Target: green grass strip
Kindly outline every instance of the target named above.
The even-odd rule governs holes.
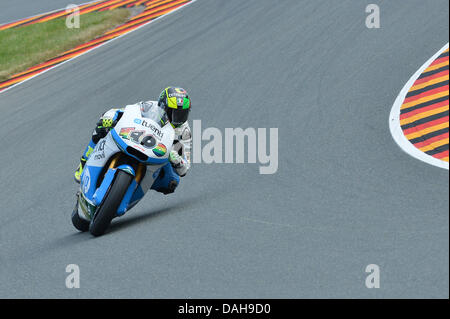
[[[60,18],[27,26],[9,29],[0,31],[0,81],[7,80],[10,76],[24,71],[31,67],[55,57],[79,45],[92,40],[115,27],[124,23],[130,15],[129,9],[116,9],[109,11],[87,13],[79,16],[80,20],[80,28],[67,28],[65,18]]]

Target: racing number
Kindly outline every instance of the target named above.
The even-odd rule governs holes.
[[[121,132],[122,134],[122,131],[126,133],[122,135],[121,136],[134,142],[138,144],[140,144],[147,148],[153,148],[156,144],[156,140],[152,135],[148,135],[142,136],[146,132],[143,130],[131,130],[131,131],[126,128],[127,129],[122,129]]]
[[[142,140],[141,145],[142,145],[147,148],[151,148],[155,146],[156,142],[155,138],[151,135],[146,135]]]
[[[135,130],[137,131],[131,131],[129,135],[130,140],[134,142],[140,144],[139,139],[142,135],[143,133],[144,135],[145,131],[139,131]]]

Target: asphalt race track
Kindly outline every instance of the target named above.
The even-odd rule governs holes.
[[[339,1],[201,0],[85,55],[0,94],[0,176],[1,180],[0,249],[0,297],[137,298],[359,298],[449,298],[449,172],[422,162],[401,151],[390,135],[388,121],[391,106],[406,81],[422,64],[448,41],[448,1],[381,1],[381,29],[367,29],[365,25],[365,1]],[[108,108],[158,96],[162,87],[179,84],[189,91],[194,104],[190,119],[201,119],[203,127],[279,128],[279,168],[275,175],[259,175],[258,164],[195,164],[173,196],[151,192],[124,217],[114,220],[109,232],[99,239],[76,231],[69,221],[77,188],[72,175],[98,117]],[[367,290],[365,283],[367,264],[380,265],[381,288]],[[72,263],[80,266],[81,289],[66,289],[66,266]]]
[[[0,22],[1,24],[14,21],[16,20],[33,16],[58,9],[65,8],[69,4],[73,3],[78,4],[85,3],[93,0],[75,0],[71,2],[67,0],[2,0],[0,3]]]

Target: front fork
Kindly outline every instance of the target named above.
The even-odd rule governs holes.
[[[136,181],[139,185],[142,180],[144,176],[144,174],[146,170],[146,165],[142,163],[138,162],[137,162],[136,166],[137,166],[136,170],[130,165],[124,164],[126,165],[118,165],[122,156],[127,156],[122,153],[119,152],[119,153],[114,154],[111,161],[108,167],[108,171],[112,169],[120,169],[126,171],[135,177]],[[132,170],[128,170],[126,166],[127,166]]]

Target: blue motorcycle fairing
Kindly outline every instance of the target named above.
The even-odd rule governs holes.
[[[93,203],[97,206],[101,204],[106,193],[109,188],[111,183],[113,180],[115,175],[116,169],[108,169],[101,184],[97,189],[92,197]]]
[[[130,199],[130,203],[128,208],[126,209],[128,210],[130,209],[142,199],[145,194],[141,186],[142,185],[137,185],[137,187],[134,193],[133,194],[132,198]]]
[[[176,181],[177,185],[180,183],[180,177],[169,162],[156,171],[153,176],[154,176],[155,180],[150,188],[156,191],[160,192],[168,188],[170,182],[172,181]],[[163,171],[162,178],[160,174],[160,173],[162,169]]]
[[[103,168],[94,166],[85,165],[85,167],[82,173],[81,178],[81,189],[83,193],[85,198],[90,201],[93,202],[93,196],[96,190],[96,186],[98,178]]]
[[[135,176],[136,175],[134,170],[133,167],[127,164],[123,164],[119,166],[118,165],[117,170],[121,170],[133,176]]]
[[[134,194],[137,184],[136,180],[134,179],[133,179],[128,188],[117,211],[117,215],[120,216],[124,214],[128,210],[130,205],[129,205],[133,194]]]
[[[129,174],[135,176],[135,171],[130,165],[124,164],[115,168],[111,168],[107,171],[101,184],[97,189],[92,197],[93,203],[97,206],[101,204],[110,186],[113,181],[117,171],[120,170],[124,171]],[[124,197],[118,210],[117,214],[122,215],[127,210],[128,204],[134,191],[136,187],[137,183],[134,178]]]

